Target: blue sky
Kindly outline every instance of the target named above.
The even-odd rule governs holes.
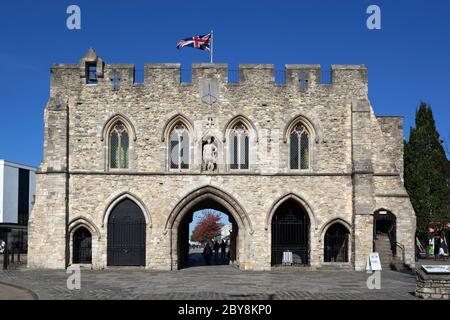
[[[175,47],[179,39],[215,30],[215,61],[229,64],[229,69],[236,69],[239,63],[273,63],[278,70],[288,63],[318,63],[328,70],[331,64],[366,64],[369,70],[369,94],[376,113],[382,115],[400,115],[405,117],[405,135],[413,123],[415,110],[421,100],[431,103],[440,133],[444,139],[450,136],[450,2],[441,0],[417,1],[412,0],[380,1],[347,0],[269,1],[260,0],[196,1],[170,1],[51,0],[29,1],[17,0],[0,2],[0,102],[1,113],[0,140],[0,158],[37,166],[42,158],[43,140],[43,110],[49,95],[49,69],[52,63],[77,63],[91,45],[107,63],[135,63],[137,69],[143,69],[143,64],[153,62],[181,62],[186,69],[194,62],[208,62],[208,55],[201,51],[188,48],[178,51]],[[82,31],[69,31],[66,27],[66,8],[71,4],[80,5],[82,14]],[[367,30],[366,25],[366,10],[369,4],[378,4],[382,11],[382,30]]]

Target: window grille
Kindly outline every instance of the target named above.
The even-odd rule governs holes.
[[[114,126],[110,134],[110,167],[114,169],[123,169],[128,168],[129,164],[129,137],[128,132],[125,126],[122,122],[117,122]]]
[[[174,127],[170,135],[170,169],[189,169],[189,133],[186,127],[181,123],[177,123]]]
[[[230,169],[235,170],[242,170],[249,169],[249,132],[246,126],[241,122],[240,122],[232,128],[230,135],[230,152],[231,156],[230,163]]]
[[[298,170],[298,169],[305,170],[309,169],[310,163],[310,156],[309,133],[303,125],[296,125],[292,131],[290,137],[290,165],[291,169]]]

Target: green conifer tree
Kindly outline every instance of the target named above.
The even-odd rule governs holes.
[[[447,184],[447,160],[443,146],[442,146],[439,134],[436,129],[431,106],[422,101],[416,113],[415,128],[411,128],[409,142],[405,141],[404,160],[404,176],[405,186],[409,195],[417,217],[417,228],[420,233],[424,233],[427,227],[441,227],[448,222],[447,203],[449,195],[449,190]]]

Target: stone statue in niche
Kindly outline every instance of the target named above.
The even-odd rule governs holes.
[[[205,139],[207,140],[203,142],[203,148],[202,157],[203,155],[202,170],[205,171],[212,172],[216,170],[217,168],[217,153],[218,149],[216,145],[214,137],[210,136]]]

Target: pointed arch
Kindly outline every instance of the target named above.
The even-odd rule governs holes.
[[[340,218],[335,218],[327,223],[322,229],[321,234],[320,240],[323,244],[323,263],[349,263],[351,254],[351,228],[348,223],[344,220]]]
[[[234,247],[233,256],[240,268],[245,268],[247,262],[250,258],[248,243],[254,232],[252,226],[251,221],[244,209],[235,198],[218,188],[208,185],[195,189],[181,199],[174,207],[165,223],[164,234],[169,233],[171,244],[170,243],[171,270],[182,268],[184,264],[186,251],[183,245],[183,238],[188,239],[186,229],[187,225],[186,218],[195,211],[206,206],[211,206],[220,210],[229,215],[234,222],[231,222],[236,225],[236,229],[233,228],[234,239],[230,245]]]
[[[136,130],[132,122],[124,115],[120,113],[118,113],[109,118],[109,119],[104,125],[102,128],[101,135],[101,141],[107,141],[108,139],[108,135],[111,130],[116,123],[120,121],[121,122],[125,125],[130,135],[130,137],[132,141],[136,141],[137,139]]]
[[[292,264],[309,265],[311,260],[311,252],[312,232],[315,228],[316,223],[312,211],[306,202],[301,198],[293,193],[289,193],[278,200],[273,204],[266,220],[266,227],[268,239],[271,246],[271,258],[270,262],[272,266],[282,265],[284,252],[288,251],[292,252],[293,257]]]
[[[288,121],[283,133],[283,140],[286,144],[289,140],[290,133],[291,133],[295,126],[301,123],[302,124],[306,127],[311,136],[313,141],[315,141],[315,143],[319,143],[320,134],[320,130],[318,126],[313,123],[309,118],[301,114],[298,114],[292,118]]]
[[[298,115],[292,119],[285,128],[283,135],[283,140],[288,146],[287,154],[288,158],[287,157],[289,171],[295,172],[306,171],[311,171],[315,165],[314,158],[315,160],[318,149],[317,145],[319,141],[318,136],[317,129],[309,119],[302,115]]]
[[[82,227],[86,228],[92,235],[92,236],[96,236],[100,241],[101,237],[101,233],[99,229],[95,223],[91,220],[85,217],[79,216],[74,218],[68,223],[68,232],[71,236],[78,228]]]
[[[253,135],[255,142],[259,142],[259,137],[258,132],[253,122],[247,117],[241,114],[239,114],[234,117],[228,121],[224,128],[223,133],[223,141],[226,142],[226,141],[231,129],[240,122],[241,122],[246,126],[249,131],[251,135]]]
[[[274,202],[271,207],[266,217],[265,226],[265,230],[267,231],[271,225],[272,220],[273,216],[280,205],[284,203],[286,201],[290,199],[291,199],[297,202],[304,208],[308,215],[309,220],[311,224],[311,227],[315,227],[316,223],[316,219],[312,209],[311,208],[305,200],[301,197],[293,193],[287,193]]]
[[[321,227],[319,234],[320,234],[320,239],[323,239],[327,230],[333,225],[336,224],[340,224],[344,226],[351,235],[352,229],[352,225],[344,219],[339,217],[338,217],[329,221]]]
[[[240,223],[243,230],[247,230],[249,234],[253,234],[254,231],[249,217],[243,208],[236,199],[227,193],[213,186],[204,186],[192,191],[178,202],[170,214],[165,223],[164,231],[166,234],[168,230],[173,229],[175,225],[181,221],[186,213],[198,203],[207,198],[215,200],[230,212],[238,223]]]
[[[147,226],[151,227],[152,225],[151,218],[147,209],[144,203],[136,196],[128,192],[123,192],[114,198],[109,204],[104,211],[102,219],[102,223],[101,227],[104,228],[108,223],[109,217],[112,211],[118,203],[125,199],[128,199],[134,202],[141,210],[144,216]]]
[[[180,113],[173,115],[171,118],[166,121],[163,127],[161,138],[162,143],[168,140],[169,140],[170,133],[175,125],[178,123],[182,123],[188,130],[191,136],[193,135],[194,130],[194,126],[193,124],[187,117]]]

